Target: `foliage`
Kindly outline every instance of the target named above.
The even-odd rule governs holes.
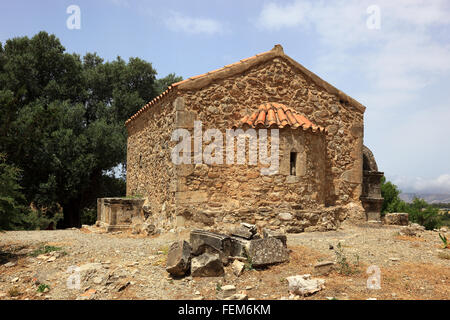
[[[14,287],[13,287],[8,290],[8,295],[11,297],[16,297],[21,295],[22,294],[19,289],[20,288]]]
[[[42,254],[46,254],[55,251],[59,251],[62,249],[61,247],[51,246],[44,245],[30,253],[30,257],[31,256],[35,257]]]
[[[423,226],[428,230],[432,230],[439,227],[441,225],[440,218],[437,208],[434,208],[428,204],[424,199],[414,198],[413,202],[407,205],[407,211],[409,214],[409,220],[413,222],[417,223]]]
[[[381,180],[381,194],[384,199],[382,207],[382,214],[393,212],[405,212],[406,208],[406,203],[400,199],[399,195],[401,192],[398,187],[389,181],[386,181],[386,178],[383,176]]]
[[[359,272],[359,256],[355,254],[355,262],[353,263],[349,262],[349,261],[345,254],[340,242],[339,242],[334,250],[336,256],[337,266],[338,273],[345,275],[350,275]]]
[[[155,85],[156,91],[158,95],[162,93],[172,84],[180,81],[184,79],[181,78],[183,77],[177,76],[173,73],[172,73],[161,79],[157,79],[155,82]]]
[[[22,224],[25,214],[28,210],[25,205],[25,198],[22,193],[22,189],[19,183],[21,172],[18,168],[7,163],[5,154],[0,154],[0,230],[6,230],[17,229]]]
[[[438,215],[439,209],[432,205],[428,204],[424,199],[414,198],[412,203],[407,203],[400,199],[399,194],[401,192],[396,185],[388,181],[383,176],[381,183],[381,192],[384,199],[382,209],[382,213],[399,212],[407,212],[409,215],[409,220],[423,226],[428,230],[434,229],[442,225],[446,215]]]
[[[439,236],[441,240],[443,243],[443,248],[445,249],[450,248],[450,242],[449,244],[447,237],[445,235],[441,235],[439,232]]]
[[[125,193],[123,176],[118,178],[118,168],[126,169],[126,130],[123,122],[173,82],[182,79],[173,74],[161,79],[156,80],[156,71],[150,63],[138,58],[130,58],[127,62],[119,57],[110,62],[105,62],[96,53],[88,53],[82,58],[76,54],[69,54],[55,36],[42,31],[31,38],[23,37],[10,39],[0,46],[0,144],[0,153],[8,153],[8,161],[15,168],[7,171],[15,186],[22,185],[23,198],[16,187],[12,189],[16,194],[5,194],[5,204],[15,208],[21,203],[34,204],[39,213],[34,213],[23,226],[29,228],[46,224],[36,220],[43,219],[57,221],[62,208],[64,216],[60,227],[81,226],[81,210],[95,207],[97,197],[118,196]],[[19,222],[16,208],[6,219],[8,228],[13,228]],[[91,216],[85,216],[89,221]]]
[[[49,291],[50,287],[46,284],[39,284],[38,288],[37,289],[38,292],[43,293],[47,288]]]

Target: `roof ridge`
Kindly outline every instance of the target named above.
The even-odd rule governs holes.
[[[209,84],[213,81],[237,73],[242,72],[255,65],[266,61],[271,58],[280,57],[284,58],[292,64],[315,83],[330,93],[337,95],[341,99],[349,103],[361,112],[365,112],[365,107],[357,101],[347,95],[319,77],[299,63],[285,54],[282,46],[278,44],[268,51],[263,52],[217,69],[198,75],[186,79],[172,84],[161,94],[156,97],[139,110],[125,122],[125,126],[137,118],[152,105],[172,91],[176,89],[189,90],[199,89]]]

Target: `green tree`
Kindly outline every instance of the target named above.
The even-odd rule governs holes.
[[[390,182],[385,180],[387,179],[383,176],[381,180],[381,194],[384,199],[382,207],[382,214],[392,212],[405,212],[406,208],[406,203],[401,200],[399,196],[401,192],[396,185]]]
[[[441,224],[440,217],[438,212],[438,208],[435,208],[422,199],[415,197],[412,203],[408,205],[409,220],[413,222],[417,223],[423,226],[428,230],[433,230],[434,228],[438,228]]]
[[[180,78],[172,74],[162,80],[156,80],[156,71],[151,64],[138,58],[130,58],[127,63],[119,57],[110,62],[104,62],[96,53],[88,53],[82,58],[76,54],[69,54],[54,35],[42,31],[31,38],[23,37],[7,40],[4,45],[0,44],[0,152],[7,153],[9,162],[22,171],[19,178],[27,204],[32,203],[50,218],[57,216],[62,206],[64,217],[60,227],[81,226],[80,212],[85,208],[95,208],[96,198],[100,196],[122,195],[124,191],[124,182],[111,183],[118,179],[111,173],[121,167],[126,168],[126,131],[124,122],[141,107],[156,96],[163,87]]]
[[[0,230],[12,230],[23,224],[24,215],[27,210],[25,204],[25,198],[21,191],[21,187],[19,184],[21,170],[11,165],[7,164],[5,154],[0,154]]]
[[[170,73],[170,74],[163,78],[157,79],[155,83],[155,85],[156,91],[158,95],[162,93],[172,84],[183,80],[181,76],[177,76],[173,73]]]

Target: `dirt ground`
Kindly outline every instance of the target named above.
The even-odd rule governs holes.
[[[436,299],[448,299],[450,295],[450,249],[443,249],[437,231],[424,231],[415,237],[399,235],[400,227],[363,224],[358,226],[347,224],[336,231],[288,234],[289,262],[258,270],[248,267],[241,276],[236,277],[228,265],[224,277],[173,279],[164,269],[169,244],[178,239],[188,239],[189,232],[169,233],[152,237],[135,236],[128,233],[107,234],[95,227],[49,231],[15,231],[0,233],[0,299],[158,299],[220,299],[221,287],[227,284],[234,284],[239,292],[246,293],[250,299],[312,299],[316,300],[333,299]],[[314,265],[321,261],[335,261],[339,243],[347,264],[338,258],[335,270],[326,275],[312,275],[325,280],[325,289],[307,297],[290,296],[286,277],[314,273]],[[368,289],[367,282],[370,275],[366,272],[369,265],[380,270],[380,289]],[[81,266],[79,287],[77,287],[73,269]],[[348,266],[347,272],[341,271],[343,266]]]

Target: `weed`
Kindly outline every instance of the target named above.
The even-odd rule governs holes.
[[[355,262],[351,264],[348,260],[340,243],[338,243],[336,247],[335,251],[338,268],[338,272],[341,274],[346,275],[350,275],[356,273],[357,273],[361,270],[358,269],[359,265],[359,256],[355,254]]]
[[[439,252],[438,255],[439,258],[443,259],[450,260],[450,253],[446,252]]]
[[[35,257],[42,254],[46,254],[55,251],[59,251],[63,248],[52,246],[50,246],[44,245],[30,253],[31,256]]]
[[[21,293],[17,287],[13,287],[8,290],[8,295],[11,297],[16,297],[20,295],[21,295]]]
[[[46,289],[50,290],[50,287],[46,284],[40,284],[38,287],[37,291],[41,293],[43,293]]]
[[[449,248],[450,248],[450,242],[449,244],[447,237],[445,235],[441,235],[439,232],[439,236],[441,240],[443,243],[443,247],[444,249]]]
[[[222,287],[220,282],[219,281],[216,285],[216,291],[218,292],[222,291]]]

